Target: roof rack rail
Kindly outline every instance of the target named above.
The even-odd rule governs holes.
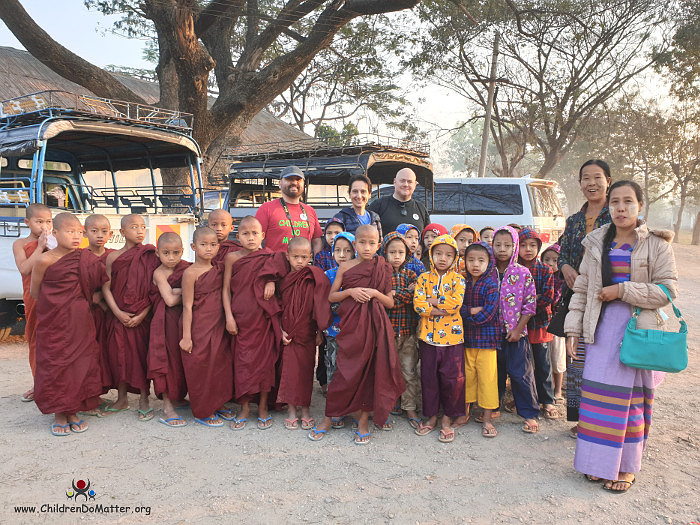
[[[49,117],[63,116],[72,117],[78,116],[107,120],[125,121],[137,124],[176,130],[191,135],[193,120],[193,114],[138,103],[110,99],[58,90],[47,90],[18,97],[0,102],[0,129],[25,125]]]
[[[301,158],[363,153],[371,151],[393,151],[411,154],[422,157],[430,157],[430,148],[429,144],[410,140],[368,133],[338,140],[327,140],[312,138],[270,143],[248,144],[229,149],[221,156],[226,159],[236,161],[267,160],[285,158]]]

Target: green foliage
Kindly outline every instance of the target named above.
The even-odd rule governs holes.
[[[676,26],[672,41],[672,47],[666,51],[657,52],[658,64],[658,70],[668,72],[671,77],[671,91],[681,99],[700,99],[700,3],[696,0],[678,0],[677,8],[673,10]]]

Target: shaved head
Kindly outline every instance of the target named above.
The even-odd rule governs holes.
[[[262,226],[260,222],[254,216],[250,215],[249,215],[247,216],[246,216],[242,219],[241,220],[239,224],[239,229],[245,227],[258,226],[262,231]]]
[[[158,237],[157,244],[158,249],[162,245],[169,244],[178,244],[181,248],[183,245],[182,240],[180,236],[173,232],[165,232]],[[195,233],[196,236],[196,230]]]
[[[311,251],[311,243],[307,238],[303,237],[294,237],[289,240],[287,247],[287,252],[291,251],[295,249]]]
[[[34,203],[27,206],[26,211],[26,218],[29,219],[38,214],[51,214],[51,211],[49,207],[43,204],[39,203]]]
[[[230,213],[226,210],[222,209],[217,209],[210,212],[208,218],[210,222],[216,220],[227,220],[232,222],[232,217]]]
[[[145,223],[144,219],[138,214],[129,214],[124,216],[121,220],[120,225],[122,229],[126,228],[130,224],[136,222]]]
[[[103,224],[105,223],[110,227],[110,222],[104,215],[98,214],[92,214],[85,219],[84,225],[86,229],[93,227],[101,223]]]
[[[375,238],[379,241],[379,233],[376,227],[372,225],[360,225],[357,229],[355,233],[355,238],[370,236]]]
[[[200,227],[195,230],[193,236],[193,243],[197,243],[197,241],[203,237],[208,236],[212,236],[216,238],[216,232],[212,229],[208,227]]]
[[[77,224],[82,230],[82,225],[77,217],[70,213],[66,212],[62,212],[57,215],[53,220],[53,228],[56,230],[60,230],[66,226],[70,224],[71,225]]]

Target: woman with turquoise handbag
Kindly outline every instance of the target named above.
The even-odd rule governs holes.
[[[659,285],[663,285],[674,298],[677,293],[677,273],[671,243],[673,232],[650,230],[638,219],[643,203],[643,194],[640,186],[632,181],[617,181],[609,189],[609,206],[612,223],[594,230],[584,240],[585,253],[575,283],[564,330],[567,335],[567,354],[574,355],[580,338],[586,343],[579,425],[574,465],[589,481],[602,483],[603,488],[619,494],[627,491],[635,481],[635,473],[641,469],[641,460],[650,427],[655,389],[663,378],[663,373],[624,365],[620,359],[620,348],[627,325],[636,307],[640,308],[636,328],[663,330],[664,321],[658,309],[669,304],[669,298]]]

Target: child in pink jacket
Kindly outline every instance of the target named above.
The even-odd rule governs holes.
[[[504,324],[504,336],[498,356],[498,372],[499,398],[504,394],[507,376],[511,377],[511,386],[517,413],[525,419],[525,425],[521,428],[525,433],[536,433],[539,429],[537,419],[539,415],[539,407],[535,384],[532,352],[527,336],[527,322],[536,312],[536,288],[532,277],[528,269],[517,263],[519,248],[519,235],[511,226],[503,226],[494,232],[492,243],[500,285],[500,308],[501,318]]]

